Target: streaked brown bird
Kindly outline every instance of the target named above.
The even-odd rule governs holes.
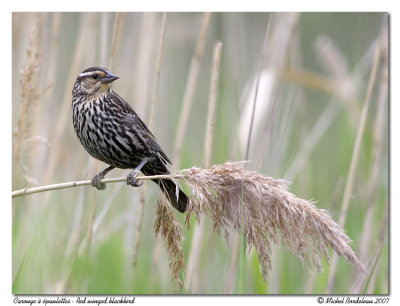
[[[72,93],[73,97],[72,102],[73,126],[79,141],[91,156],[106,163],[110,166],[93,177],[91,184],[99,190],[105,189],[106,185],[100,182],[108,172],[115,168],[133,169],[127,177],[127,184],[138,188],[141,184],[136,178],[140,170],[145,175],[161,175],[170,173],[166,166],[170,161],[157,142],[154,136],[130,105],[110,88],[113,81],[119,78],[103,67],[91,67],[79,74],[75,82]],[[174,207],[181,212],[185,212],[188,200],[187,196],[181,191],[171,179],[154,179]]]

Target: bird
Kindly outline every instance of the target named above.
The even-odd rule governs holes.
[[[171,174],[166,165],[172,163],[158,143],[155,137],[140,117],[126,101],[111,89],[111,84],[119,78],[104,67],[90,67],[81,72],[77,77],[72,90],[72,117],[74,130],[81,144],[92,157],[109,165],[107,168],[95,175],[91,181],[91,185],[99,190],[104,190],[107,186],[100,181],[114,168],[127,169],[133,169],[127,176],[127,184],[138,188],[142,183],[136,178],[140,171],[147,176]],[[188,196],[171,180],[166,178],[160,179],[151,179],[157,184],[173,206],[181,213],[185,213],[188,202]]]

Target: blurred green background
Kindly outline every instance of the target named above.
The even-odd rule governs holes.
[[[245,254],[242,294],[345,294],[352,293],[389,294],[388,218],[388,31],[384,13],[180,13],[167,13],[156,109],[152,130],[161,146],[178,169],[203,165],[203,152],[214,42],[222,41],[222,53],[212,157],[212,164],[244,159],[257,77],[262,65],[249,159],[251,168],[265,175],[292,181],[289,190],[299,197],[316,201],[319,208],[326,209],[337,222],[342,209],[343,194],[348,182],[350,166],[376,48],[380,47],[380,57],[356,165],[350,203],[343,226],[357,255],[367,268],[368,275],[363,274],[340,257],[334,266],[324,260],[324,271],[318,273],[308,262],[301,263],[281,246],[275,246],[272,257],[272,269],[266,282],[262,281],[255,249]],[[162,243],[153,233],[154,210],[159,194],[158,188],[152,183],[147,186],[137,263],[133,266],[138,223],[140,190],[116,182],[100,192],[89,187],[80,187],[14,198],[12,220],[12,290],[14,294],[156,294],[185,293],[214,294],[237,293],[238,276],[237,243],[233,238],[228,244],[212,230],[211,223],[206,219],[200,249],[192,250],[192,238],[195,225],[194,219],[190,231],[183,225],[185,264],[194,252],[199,252],[198,267],[189,286],[177,291],[173,290],[167,256]],[[68,181],[89,179],[105,166],[89,157],[74,135],[71,116],[71,92],[76,76],[89,66],[104,66],[120,77],[112,88],[128,101],[143,119],[148,122],[157,59],[162,13],[12,13],[12,52],[13,190]],[[192,64],[199,66],[188,124],[183,127],[179,120]],[[205,30],[203,56],[194,56],[201,27]],[[185,130],[181,154],[174,153],[176,135],[181,129]],[[270,27],[264,58],[263,53],[264,39],[269,19]],[[114,170],[108,177],[126,176],[127,171]],[[185,216],[173,212],[182,225]]]

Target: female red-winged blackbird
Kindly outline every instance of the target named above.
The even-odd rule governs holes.
[[[83,71],[76,79],[73,90],[72,108],[74,129],[80,142],[92,157],[111,165],[93,177],[91,184],[99,190],[106,189],[106,184],[99,182],[112,168],[135,169],[127,176],[127,184],[137,187],[141,185],[136,178],[140,170],[145,175],[151,175],[170,174],[165,164],[171,162],[161,148],[153,135],[129,104],[117,94],[110,89],[111,83],[118,78],[106,69],[99,67],[92,67]],[[175,208],[181,212],[185,212],[188,200],[187,196],[169,179],[156,179],[152,181],[157,183]]]

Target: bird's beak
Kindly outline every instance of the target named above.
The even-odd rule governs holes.
[[[107,73],[101,80],[101,81],[103,84],[106,83],[110,83],[117,79],[119,79],[119,77],[109,72],[107,72]]]

